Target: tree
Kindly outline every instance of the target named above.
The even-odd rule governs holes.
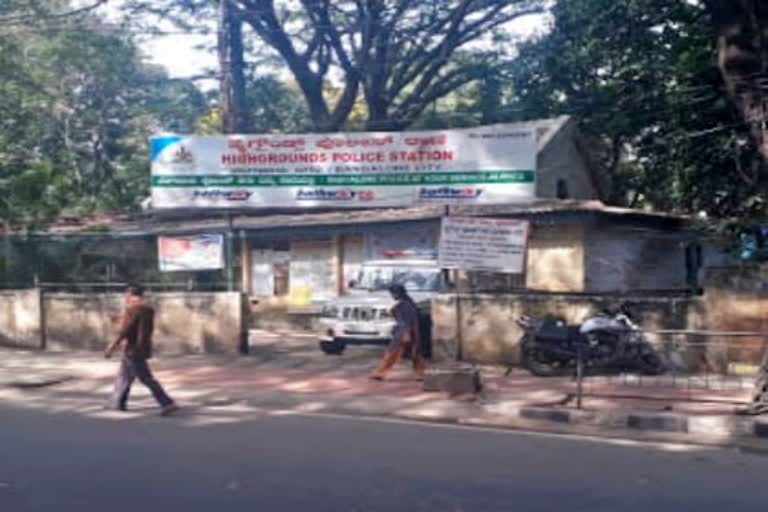
[[[272,1],[252,0],[233,0],[239,14],[267,44],[280,54],[301,89],[316,127],[324,131],[334,131],[343,127],[361,89],[368,109],[367,130],[400,130],[411,124],[431,103],[470,82],[482,77],[483,52],[465,50],[468,45],[518,17],[541,11],[541,2],[522,0],[446,0],[427,3],[410,0],[358,1],[303,0],[301,12],[291,12],[287,1],[278,8]],[[333,68],[341,74],[344,92],[332,107],[323,94],[323,85]],[[476,58],[457,59],[462,53]]]
[[[23,26],[46,21],[51,21],[76,17],[92,11],[105,4],[109,0],[94,0],[81,6],[73,6],[65,0],[54,0],[43,3],[33,0],[5,0],[4,4],[0,6],[0,27]]]
[[[764,159],[768,160],[768,82],[768,4],[760,0],[706,0],[705,2],[717,33],[718,62],[729,95],[739,110],[744,120],[750,124],[752,137]]]
[[[0,199],[0,218],[28,223],[44,219],[63,211],[81,212],[135,207],[148,193],[147,177],[148,159],[147,137],[157,129],[190,131],[206,106],[204,98],[191,83],[168,79],[163,71],[144,64],[134,43],[89,13],[60,19],[53,28],[47,21],[22,27],[0,28]]]
[[[253,76],[246,71],[246,85],[245,96],[242,109],[243,113],[242,126],[240,133],[304,133],[312,130],[312,124],[299,92],[272,75]],[[225,124],[222,120],[222,112],[219,105],[215,105],[202,117],[198,121],[193,131],[199,134],[213,135],[223,133],[222,128]]]
[[[399,130],[408,127],[434,102],[467,84],[483,78],[489,58],[495,56],[494,43],[503,38],[506,24],[521,16],[542,12],[547,1],[543,0],[438,0],[431,2],[408,0],[303,0],[299,2],[266,0],[219,0],[230,5],[231,10],[250,31],[243,31],[243,38],[255,38],[277,54],[299,87],[316,130],[336,131],[344,127],[362,94],[366,109],[366,128],[370,130]],[[132,0],[133,12],[150,12],[178,22],[183,26],[194,26],[200,14],[218,3],[204,0],[166,0],[162,1]],[[329,82],[339,85],[342,91],[337,99],[327,95]]]
[[[515,97],[507,118],[515,119],[570,114],[581,122],[584,130],[595,142],[591,147],[602,163],[611,193],[610,202],[632,206],[650,205],[659,209],[684,212],[703,212],[724,216],[745,214],[763,209],[762,193],[765,186],[746,127],[722,94],[724,86],[716,66],[716,51],[702,6],[681,0],[636,0],[628,3],[605,0],[560,0],[552,11],[554,22],[551,32],[522,47],[518,58],[508,64],[513,86],[507,93]]]

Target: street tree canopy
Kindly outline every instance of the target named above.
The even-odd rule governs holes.
[[[206,104],[202,94],[190,83],[168,79],[163,69],[146,65],[132,39],[107,26],[89,10],[80,10],[65,2],[46,3],[53,14],[49,18],[39,7],[43,2],[15,1],[13,10],[4,4],[2,15],[5,25],[0,26],[0,218],[4,223],[15,222],[33,223],[63,212],[82,213],[101,210],[134,209],[148,193],[148,136],[156,129],[190,131]]]
[[[135,208],[148,193],[147,137],[155,130],[219,134],[229,113],[227,104],[203,93],[187,79],[170,79],[162,69],[145,63],[133,33],[149,34],[168,29],[170,20],[179,32],[219,36],[220,68],[201,73],[233,85],[238,127],[247,132],[287,132],[458,127],[569,114],[580,122],[603,172],[603,182],[609,203],[723,217],[764,217],[766,213],[766,86],[768,63],[768,6],[753,0],[631,0],[435,0],[125,0],[126,18],[115,26],[104,21],[95,10],[104,0],[7,0],[0,3],[0,216],[3,221],[34,221],[62,213]],[[509,22],[547,9],[552,24],[527,43],[514,45],[508,33]],[[222,7],[226,7],[226,26],[221,26]]]
[[[748,126],[726,94],[726,86],[717,66],[717,45],[711,29],[711,19],[702,5],[681,0],[635,0],[627,3],[608,0],[561,0],[554,6],[552,31],[522,46],[519,55],[508,63],[508,120],[568,114],[579,120],[593,142],[589,148],[600,158],[609,203],[685,213],[705,212],[714,216],[758,216],[765,213],[765,165],[759,158]]]
[[[506,24],[519,17],[542,12],[546,3],[541,0],[438,0],[430,2],[411,0],[362,1],[358,0],[303,0],[299,1],[247,0],[224,0],[243,24],[251,29],[242,37],[254,37],[278,56],[299,87],[316,131],[335,131],[343,129],[361,96],[366,108],[366,128],[370,130],[401,130],[411,125],[431,104],[467,84],[483,77],[488,68],[488,62],[497,55],[497,44],[504,40]],[[149,12],[191,27],[219,2],[167,0],[159,1],[132,0],[133,12]],[[329,97],[327,84],[331,80],[342,89],[339,97]]]
[[[752,0],[704,0],[717,34],[718,63],[723,76],[728,94],[738,108],[744,121],[749,124],[753,140],[764,159],[768,161],[768,60],[768,2]]]

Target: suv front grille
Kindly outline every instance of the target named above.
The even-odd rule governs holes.
[[[346,307],[343,311],[343,319],[357,321],[372,321],[380,318],[381,314],[380,310],[370,307]]]

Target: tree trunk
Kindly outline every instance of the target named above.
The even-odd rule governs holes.
[[[378,114],[371,112],[366,122],[366,131],[380,131],[385,132],[404,131],[411,123],[411,122],[394,118],[390,116],[386,110],[385,110]]]
[[[740,112],[745,122],[749,124],[751,134],[763,158],[768,160],[768,75],[768,4],[763,0],[707,0],[706,4],[717,32],[718,42],[718,63],[726,85],[728,93]]]

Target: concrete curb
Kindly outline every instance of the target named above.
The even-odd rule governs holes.
[[[553,408],[531,407],[521,407],[519,417],[525,419],[572,425],[582,425],[614,430],[634,431],[651,433],[653,432],[689,435],[692,439],[696,437],[721,438],[750,436],[768,440],[768,420],[734,416],[725,416],[705,415],[699,416],[670,413],[664,413],[629,411],[606,411],[568,410]]]
[[[75,380],[79,377],[72,375],[61,375],[43,378],[29,379],[19,379],[0,382],[0,388],[31,389],[42,388],[56,385]]]
[[[296,397],[291,401],[295,407],[283,402],[283,407],[299,412],[390,418],[433,423],[462,425],[480,427],[629,439],[644,441],[669,442],[735,448],[768,455],[768,420],[731,416],[690,416],[681,414],[628,411],[604,411],[572,410],[553,407],[531,406],[514,402],[502,403],[465,403],[443,400],[421,404],[407,404],[401,399],[374,399],[358,398],[350,401],[324,400],[322,405],[316,402],[314,407],[306,407],[307,400]],[[248,401],[253,405],[265,405],[262,400]],[[271,405],[276,405],[274,398]]]
[[[697,416],[674,413],[662,413],[627,410],[600,411],[567,409],[547,406],[533,406],[513,400],[489,402],[442,399],[431,401],[413,402],[406,399],[390,397],[346,397],[340,396],[308,397],[287,393],[274,393],[242,400],[250,406],[280,411],[401,419],[431,423],[450,424],[507,429],[591,435],[652,441],[672,441],[682,443],[740,448],[745,445],[768,452],[768,418],[754,418],[734,416]]]

